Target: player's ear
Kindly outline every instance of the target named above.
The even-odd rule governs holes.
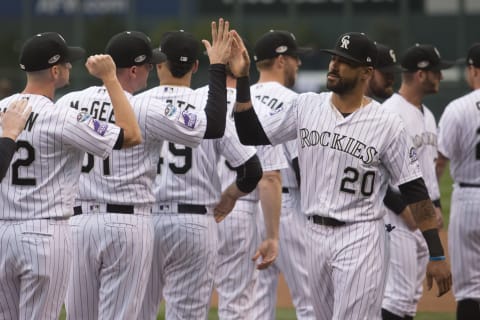
[[[374,68],[369,66],[364,68],[363,67],[362,76],[363,78],[367,80],[371,78],[372,77],[374,72]]]
[[[192,73],[196,73],[198,70],[199,65],[199,61],[197,60],[196,60],[192,69]]]

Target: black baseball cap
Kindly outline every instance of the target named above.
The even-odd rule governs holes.
[[[470,48],[468,52],[467,57],[465,61],[466,65],[471,65],[477,68],[480,68],[480,43],[474,43]]]
[[[46,32],[44,33],[40,33],[26,40],[22,47],[19,59],[20,68],[25,71],[30,72],[47,69],[57,64],[77,61],[84,57],[85,53],[85,49],[78,47],[69,47],[63,37],[59,34],[55,32]]]
[[[153,64],[157,64],[166,60],[166,56],[157,49],[153,49],[150,38],[142,32],[134,31],[124,31],[113,36],[109,41],[106,46],[105,52],[111,56],[118,68],[127,68],[133,66],[140,65],[148,63]]]
[[[382,72],[397,72],[401,71],[401,67],[397,62],[395,51],[391,48],[385,45],[375,42],[377,50],[377,62],[374,68]]]
[[[435,46],[428,44],[415,44],[415,45],[407,49],[402,58],[401,64],[403,71],[410,72],[420,70],[433,71],[437,71],[450,68],[454,65],[454,62],[441,59],[440,53]]]
[[[364,33],[354,32],[350,32],[341,35],[337,38],[334,49],[321,49],[321,51],[332,54],[332,55],[341,57],[355,63],[366,66],[375,66],[377,59],[377,49],[373,41],[368,38]]]
[[[181,30],[179,31],[171,31],[164,34],[160,42],[160,51],[164,53],[169,61],[182,64],[186,64],[190,65],[195,62],[198,58],[200,54],[200,42],[190,33]]]
[[[312,48],[300,47],[298,46],[294,34],[290,32],[282,30],[271,30],[260,37],[255,44],[254,49],[254,59],[256,62],[267,59],[270,59],[282,54],[297,57],[302,54],[308,53],[312,51]]]

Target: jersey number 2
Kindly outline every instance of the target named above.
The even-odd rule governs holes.
[[[360,191],[362,195],[367,196],[372,195],[374,189],[375,173],[376,172],[370,171],[365,172],[361,178],[357,169],[351,167],[347,167],[344,171],[346,176],[341,180],[341,185],[340,190],[347,193],[354,194],[356,189],[354,186],[356,182],[360,180],[361,186]]]
[[[23,178],[19,177],[19,168],[23,166],[29,166],[35,159],[35,150],[31,144],[26,141],[20,140],[16,143],[17,145],[16,150],[24,149],[27,153],[27,157],[24,159],[18,159],[12,163],[12,185],[36,186],[36,178]]]

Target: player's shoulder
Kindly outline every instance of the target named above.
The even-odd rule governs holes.
[[[331,100],[332,92],[322,92],[318,93],[312,92],[307,92],[299,94],[295,97],[295,101],[296,103],[299,107],[304,106],[308,108],[310,108],[313,106],[324,106],[328,104]]]
[[[397,93],[394,93],[394,94],[384,101],[381,105],[384,110],[391,111],[395,111],[408,103],[402,96]]]
[[[450,112],[455,109],[456,112],[463,111],[463,109],[473,108],[472,109],[480,110],[480,89],[478,89],[470,92],[466,94],[451,101],[446,107],[444,112],[450,111]]]
[[[62,96],[58,98],[56,102],[57,104],[61,104],[75,100],[80,100],[87,99],[91,100],[101,96],[101,97],[106,96],[108,96],[108,93],[105,87],[99,86],[92,86],[84,89],[73,91],[68,92],[66,93]]]

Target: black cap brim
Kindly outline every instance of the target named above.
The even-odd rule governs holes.
[[[154,64],[158,64],[166,61],[167,60],[167,56],[157,48],[156,48],[152,50],[152,56],[149,62],[149,63]]]
[[[366,65],[366,64],[362,62],[343,52],[335,50],[336,49],[320,49],[321,53],[322,52],[328,53],[332,55],[341,57],[355,63],[362,65]]]
[[[448,69],[452,67],[455,63],[455,61],[453,61],[441,60],[440,65],[439,64],[438,69],[442,70],[444,69]]]
[[[84,58],[85,54],[86,53],[84,49],[80,47],[68,47],[67,57],[66,57],[65,61],[68,62],[74,62]]]

